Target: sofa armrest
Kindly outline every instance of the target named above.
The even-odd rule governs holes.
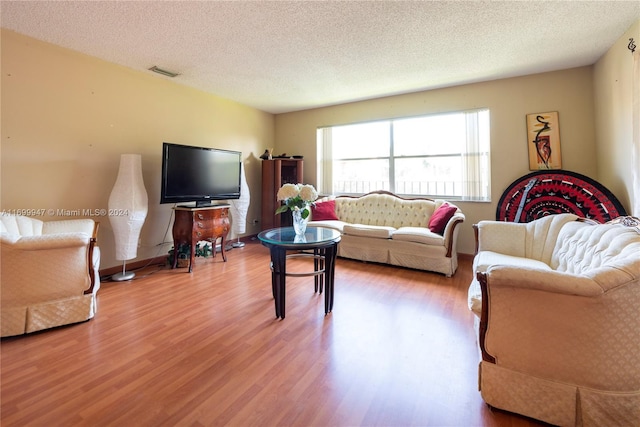
[[[459,231],[459,226],[465,221],[465,216],[459,210],[448,222],[443,233],[444,240],[444,244],[447,249],[446,257],[451,258],[453,254],[457,253],[457,234]]]
[[[487,332],[490,320],[490,295],[501,295],[500,290],[506,290],[503,295],[510,294],[516,299],[520,294],[524,299],[529,291],[540,291],[549,293],[549,298],[553,298],[553,294],[584,296],[594,296],[602,294],[602,288],[592,280],[586,277],[574,276],[550,270],[545,270],[515,266],[498,265],[489,267],[486,271],[475,273],[480,286],[482,303],[479,327],[479,344],[483,360],[495,363],[495,357],[489,351],[486,344]],[[498,304],[502,304],[502,301],[498,300]]]
[[[498,265],[489,267],[485,273],[477,273],[480,274],[491,274],[491,287],[510,287],[516,290],[526,289],[570,295],[583,296],[596,296],[603,293],[603,289],[597,282],[590,278],[585,276],[578,276],[560,272],[553,270],[545,270],[520,266],[514,266]]]
[[[84,233],[90,236],[93,235],[96,222],[91,219],[74,219],[70,220],[48,221],[43,223],[42,234],[50,234],[73,233],[79,232]]]
[[[576,276],[551,270],[542,270],[534,268],[500,265],[490,267],[485,271],[477,272],[476,277],[480,285],[482,300],[478,339],[483,360],[495,363],[495,357],[489,353],[486,347],[486,334],[489,326],[491,295],[501,295],[500,290],[505,290],[504,295],[511,294],[515,299],[520,295],[526,299],[527,292],[548,293],[548,298],[553,298],[553,294],[591,297],[603,294],[602,288],[594,281],[586,277]]]
[[[90,244],[91,236],[84,233],[61,233],[63,234],[30,236],[24,236],[19,238],[12,242],[3,239],[3,243],[8,244],[15,250],[30,251],[58,249],[85,246]]]
[[[484,360],[517,372],[525,372],[538,378],[552,378],[556,381],[584,385],[591,388],[624,391],[637,390],[640,385],[640,371],[637,364],[637,356],[640,352],[640,320],[637,315],[640,280],[636,277],[606,293],[599,284],[586,276],[570,278],[565,274],[552,271],[536,271],[494,266],[485,273],[478,273],[477,277],[482,291],[482,309],[479,332],[479,342]]]
[[[99,223],[91,221],[92,229],[90,234],[79,232],[20,237],[6,233],[1,233],[3,263],[13,267],[3,272],[2,283],[4,297],[15,300],[20,298],[23,293],[20,289],[30,289],[30,298],[39,298],[44,295],[57,298],[63,295],[73,295],[79,291],[86,294],[92,293],[99,288],[99,278],[96,273],[99,266],[99,251],[96,246],[96,239]]]

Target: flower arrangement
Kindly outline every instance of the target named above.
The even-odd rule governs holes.
[[[300,210],[302,218],[305,219],[309,216],[310,212],[308,208],[310,204],[314,202],[318,198],[318,194],[316,190],[312,185],[306,184],[285,184],[277,191],[277,200],[285,203],[277,208],[276,213],[277,214],[290,210],[292,211]]]

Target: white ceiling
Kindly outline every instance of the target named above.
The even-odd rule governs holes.
[[[410,92],[576,67],[595,63],[631,25],[640,20],[640,1],[275,1],[7,1],[1,0],[1,26],[17,32],[135,69],[145,71],[155,65],[181,74],[172,80],[272,113],[280,113]]]

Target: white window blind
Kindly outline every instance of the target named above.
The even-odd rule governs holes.
[[[490,201],[490,134],[489,109],[476,110],[319,128],[317,132],[318,180],[319,191],[326,194],[362,194],[377,190],[386,190],[401,195],[413,195],[473,201]]]

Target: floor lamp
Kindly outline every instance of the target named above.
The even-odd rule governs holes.
[[[123,281],[132,280],[135,276],[135,272],[126,272],[126,261],[136,257],[140,233],[148,211],[148,199],[143,180],[140,154],[122,154],[117,179],[109,198],[108,206],[109,210],[109,218],[114,234],[115,239],[116,259],[123,261],[123,268],[121,273],[116,273],[110,278],[114,281]]]
[[[246,232],[246,221],[248,209],[250,202],[250,193],[245,174],[244,167],[241,163],[240,176],[241,180],[240,199],[230,200],[230,209],[232,217],[232,230],[238,240],[230,245],[236,249],[242,247],[246,244],[240,241],[240,234]]]

